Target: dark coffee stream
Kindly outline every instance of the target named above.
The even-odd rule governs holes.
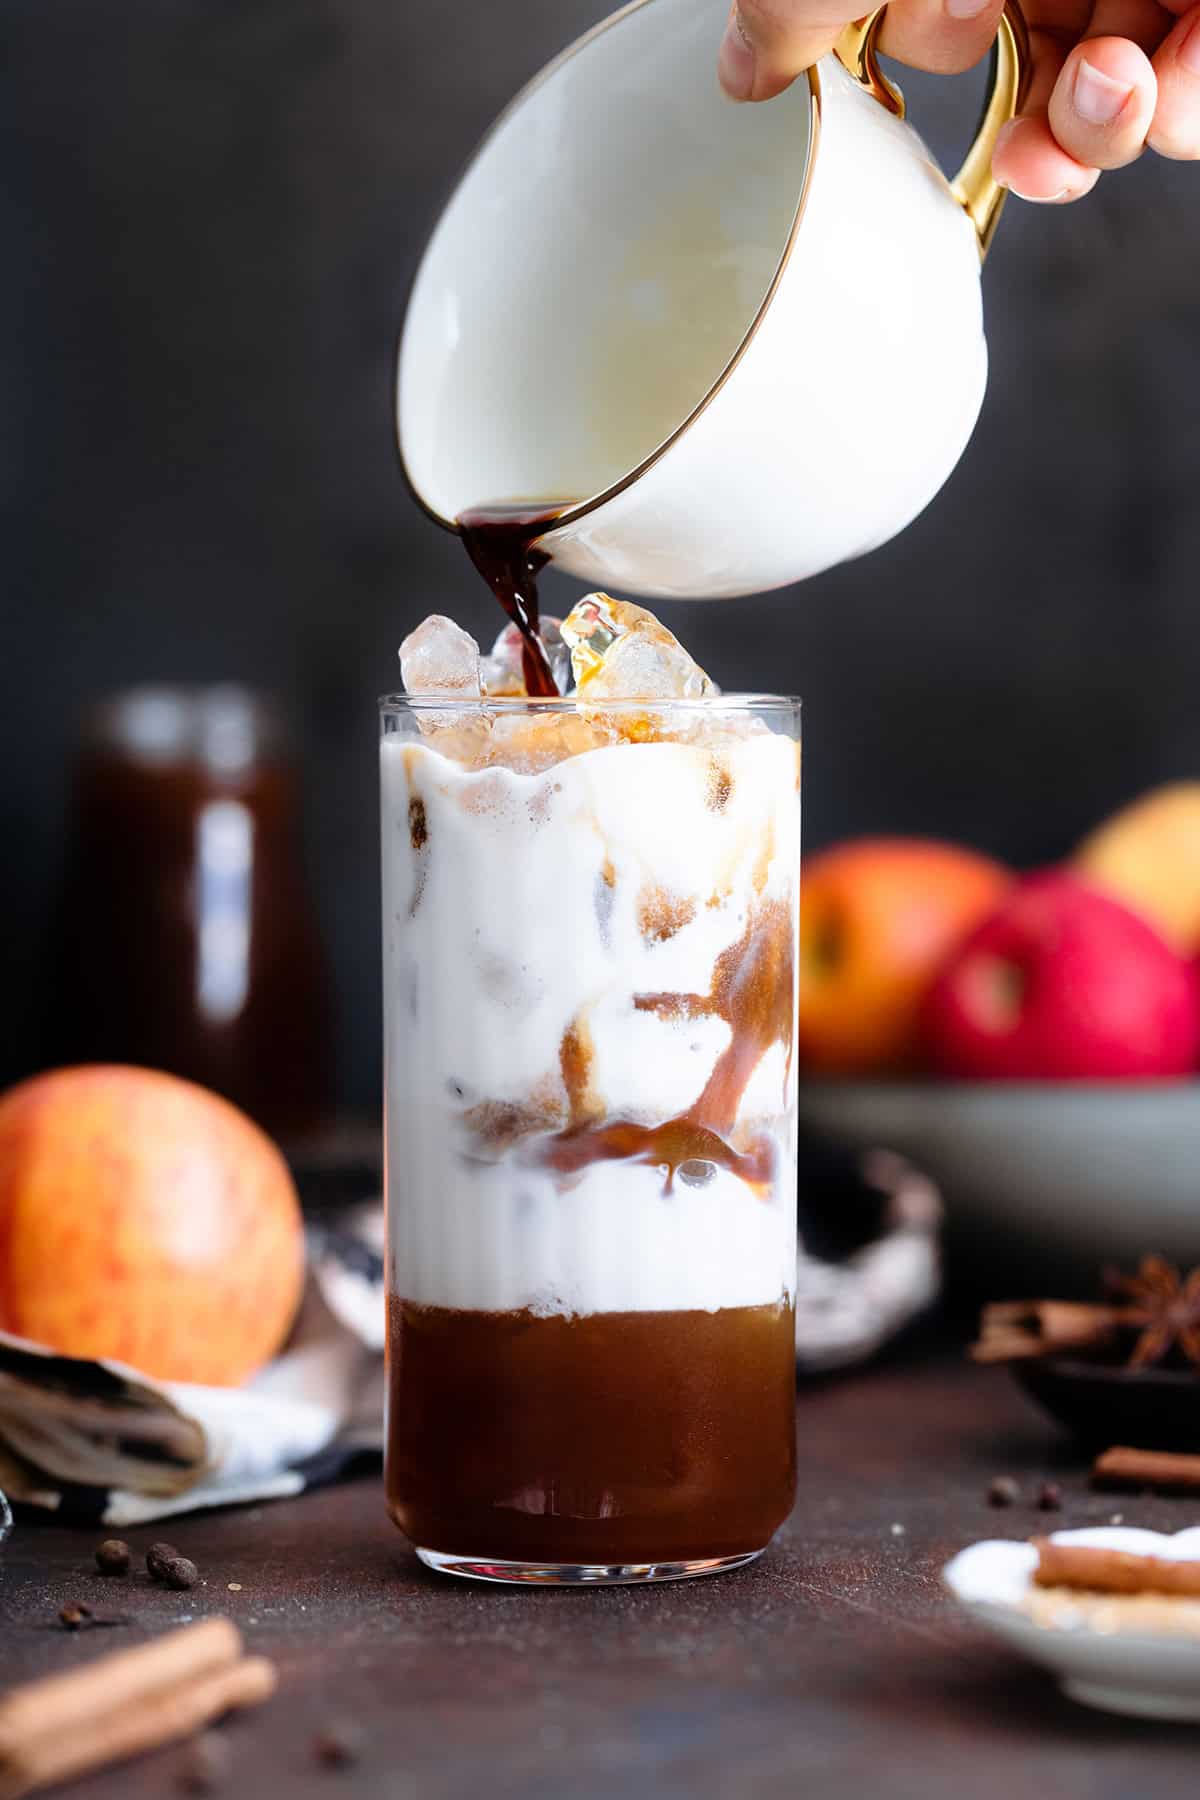
[[[468,555],[491,589],[509,619],[516,625],[523,639],[522,656],[526,692],[533,697],[557,697],[558,688],[538,636],[539,612],[536,577],[550,558],[534,545],[566,508],[563,504],[549,508],[544,502],[493,505],[470,508],[459,515],[457,522]]]

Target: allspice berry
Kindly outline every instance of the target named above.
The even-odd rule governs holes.
[[[108,1576],[122,1576],[128,1573],[132,1559],[129,1545],[122,1540],[110,1539],[102,1542],[95,1551],[95,1559],[99,1572]]]
[[[324,1766],[332,1768],[348,1767],[360,1759],[364,1746],[364,1736],[360,1728],[352,1721],[337,1720],[327,1724],[316,1733],[311,1742],[312,1753],[315,1760]]]
[[[174,1546],[164,1542],[155,1542],[146,1552],[146,1567],[152,1579],[159,1580],[164,1579],[164,1566],[170,1560],[178,1557],[179,1553]]]
[[[198,1569],[194,1562],[183,1556],[175,1555],[162,1562],[160,1579],[170,1588],[180,1590],[191,1589],[198,1579]]]

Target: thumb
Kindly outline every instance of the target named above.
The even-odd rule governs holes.
[[[789,86],[798,76],[832,48],[845,25],[861,15],[861,0],[839,6],[839,0],[734,0],[718,60],[718,77],[727,95],[734,100],[761,100],[771,98]]]

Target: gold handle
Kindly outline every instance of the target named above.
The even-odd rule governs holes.
[[[999,25],[991,83],[983,117],[972,145],[950,188],[975,226],[982,261],[992,241],[1007,192],[992,177],[991,161],[999,131],[1019,113],[1030,81],[1031,63],[1028,33],[1019,0],[1007,0]],[[848,72],[894,115],[904,118],[904,101],[901,92],[883,73],[878,63],[877,41],[886,8],[882,7],[844,29],[834,52]]]

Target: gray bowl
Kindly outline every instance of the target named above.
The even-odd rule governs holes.
[[[1094,1293],[1098,1271],[1109,1261],[1131,1266],[1150,1249],[1188,1267],[1200,1262],[1200,1082],[1126,1084],[847,1083],[801,1079],[800,1123],[816,1136],[852,1149],[888,1148],[905,1155],[937,1182],[946,1204],[952,1272],[968,1271],[973,1285],[1015,1296],[1041,1291]]]

